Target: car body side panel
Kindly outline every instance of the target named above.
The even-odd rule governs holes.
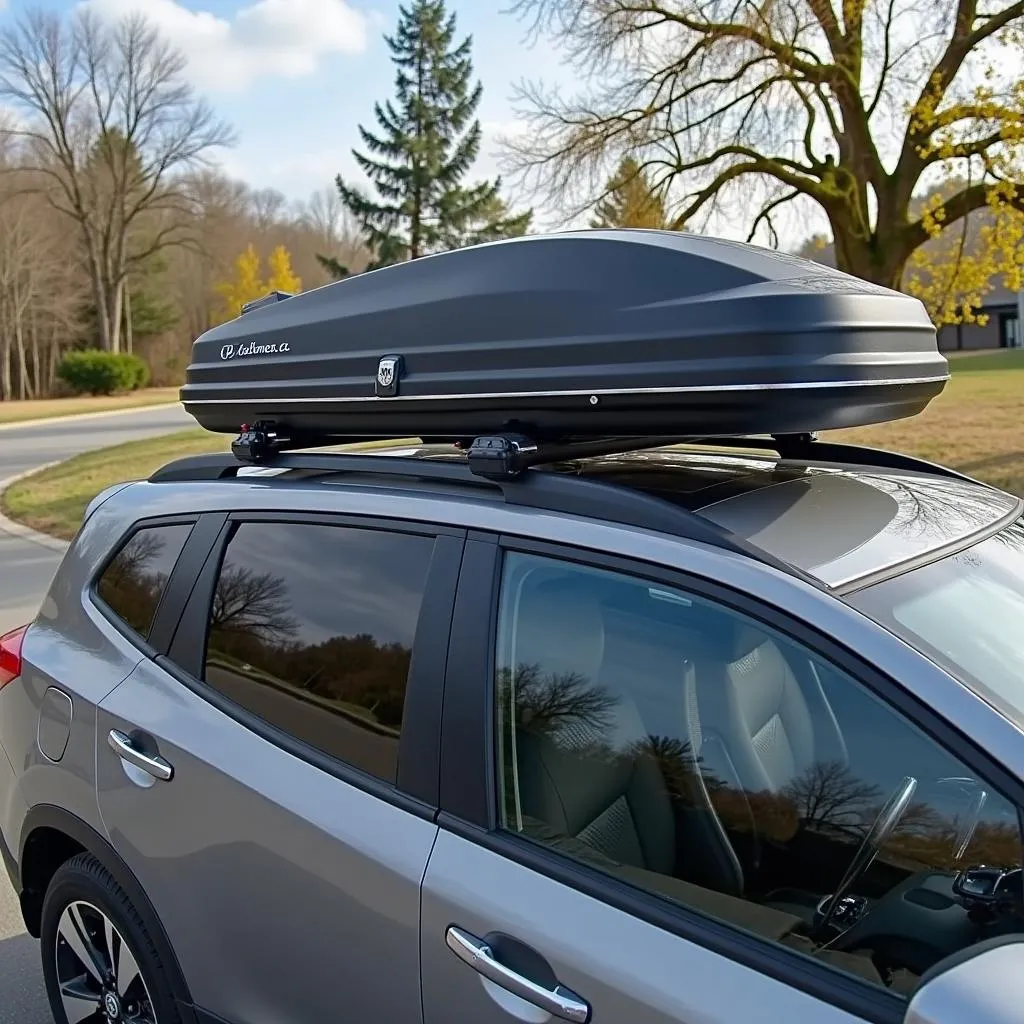
[[[13,765],[4,751],[0,748],[0,851],[9,859],[5,865],[9,871],[18,872],[17,858],[24,820],[28,812],[28,808],[22,796]],[[4,713],[4,695],[0,690],[0,718]]]
[[[504,1024],[516,1020],[538,1024],[554,1018],[496,987],[456,957],[446,945],[445,932],[452,923],[483,939],[498,931],[526,945],[546,960],[558,981],[591,1004],[592,1020],[612,1024],[772,1024],[789,1020],[819,1024],[853,1024],[860,1019],[795,989],[667,932],[442,829],[431,857],[423,889],[423,960],[424,1024]]]
[[[1016,777],[1024,779],[1024,724],[1011,723],[983,699],[866,615],[792,575],[744,556],[656,532],[480,500],[403,490],[399,501],[393,491],[343,484],[291,484],[274,488],[273,505],[278,511],[312,511],[395,518],[429,523],[456,524],[463,528],[530,538],[606,552],[682,570],[733,589],[804,620],[826,635],[841,636],[849,648],[860,653],[901,683],[906,691],[970,736]],[[112,514],[134,517],[179,514],[188,509],[211,511],[267,507],[269,485],[256,478],[211,483],[167,484],[140,483],[115,494],[98,511],[89,525],[90,533]]]
[[[95,709],[98,702],[134,669],[142,655],[94,609],[73,606],[70,593],[64,605],[72,608],[58,626],[42,616],[28,631],[23,646],[23,675],[0,691],[0,741],[15,771],[18,790],[24,806],[56,805],[101,832],[93,778],[95,769]],[[70,700],[70,728],[60,761],[51,761],[39,747],[40,717],[52,687]],[[5,833],[13,851],[21,851],[28,839],[12,816],[8,817]]]
[[[104,500],[97,505],[61,562],[41,606],[39,614],[26,633],[22,647],[23,675],[0,692],[3,710],[0,716],[0,741],[15,771],[22,799],[29,806],[56,805],[101,832],[94,783],[95,757],[95,706],[131,672],[145,655],[107,620],[86,592],[90,579],[115,542],[132,521],[131,507]],[[60,762],[51,762],[38,747],[39,720],[48,688],[54,687],[71,699],[70,732]],[[26,844],[27,835],[8,836],[16,853]],[[6,827],[19,828],[12,822]]]
[[[197,1006],[235,1024],[346,1019],[414,1022],[420,1019],[418,926],[420,883],[437,830],[435,824],[344,782],[267,741],[216,708],[148,659],[101,704],[98,720],[97,787],[108,838],[156,905]],[[142,782],[106,744],[111,728],[143,735],[175,769],[170,782]]]

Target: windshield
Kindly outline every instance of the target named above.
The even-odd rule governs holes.
[[[1024,519],[967,549],[850,595],[850,602],[907,640],[998,707],[1015,721],[1024,722]]]

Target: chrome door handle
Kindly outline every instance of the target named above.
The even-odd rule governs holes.
[[[145,754],[135,748],[130,738],[125,734],[117,730],[111,730],[108,736],[108,744],[114,752],[124,760],[161,781],[170,781],[173,776],[173,767],[165,760],[158,756]]]
[[[502,988],[560,1019],[581,1024],[586,1024],[590,1014],[589,1004],[564,986],[558,985],[551,991],[503,965],[495,957],[491,948],[485,942],[460,928],[450,925],[446,932],[446,943],[453,953],[480,974]]]

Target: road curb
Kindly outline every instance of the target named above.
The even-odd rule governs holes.
[[[71,423],[102,418],[107,418],[153,411],[160,411],[175,407],[180,407],[181,402],[167,402],[98,411],[17,421],[9,423],[0,423],[0,432],[23,428],[27,429],[64,423]]]
[[[63,555],[71,545],[67,542],[32,529],[5,516],[0,509],[0,531]],[[54,460],[13,476],[0,480],[0,499],[10,486],[47,469],[60,464],[63,460]]]

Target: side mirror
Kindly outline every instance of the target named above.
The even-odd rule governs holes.
[[[943,961],[925,975],[911,1000],[904,1018],[904,1024],[1014,1024],[1021,1021],[1021,1008],[1024,1004],[1024,935],[1014,935],[988,941],[974,945]]]

